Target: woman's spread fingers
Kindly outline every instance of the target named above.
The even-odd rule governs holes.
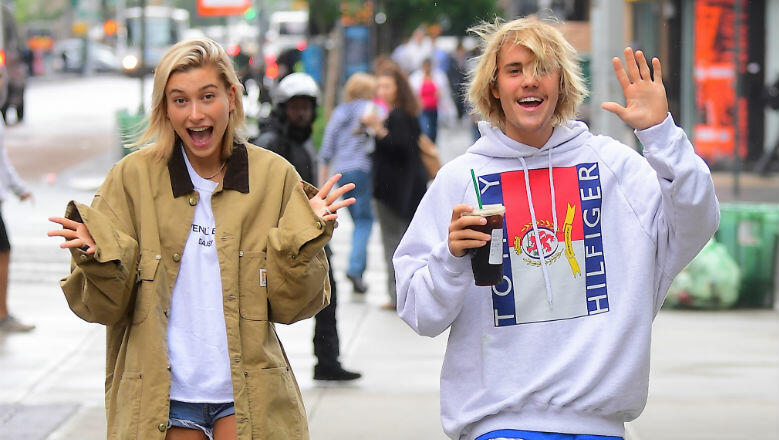
[[[77,248],[83,246],[83,242],[81,240],[77,239],[72,239],[74,240],[68,240],[65,242],[60,244],[61,249],[62,248]]]
[[[355,203],[356,199],[353,197],[347,199],[336,202],[330,205],[329,209],[331,212],[335,212],[339,209],[346,207]]]
[[[77,232],[71,229],[61,229],[59,230],[52,230],[47,232],[47,236],[51,237],[60,236],[67,239],[75,239],[77,236]]]
[[[81,223],[62,217],[50,217],[49,220],[55,223],[57,223],[61,225],[66,228],[75,230]]]
[[[327,204],[332,204],[336,200],[348,192],[355,188],[355,183],[349,183],[336,189],[327,195],[326,200]]]
[[[328,179],[320,189],[317,195],[323,199],[326,199],[333,187],[341,177],[341,173],[336,173]]]

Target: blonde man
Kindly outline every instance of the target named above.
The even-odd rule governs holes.
[[[71,308],[80,318],[107,326],[106,396],[107,438],[246,440],[260,438],[307,439],[308,433],[301,397],[273,323],[291,323],[311,316],[327,304],[329,293],[324,245],[330,239],[338,210],[354,200],[336,201],[351,185],[330,192],[339,176],[329,179],[320,190],[302,184],[293,167],[279,156],[241,141],[236,132],[243,120],[239,83],[225,50],[210,39],[180,42],[167,51],[155,70],[152,110],[148,128],[142,139],[151,145],[124,158],[110,171],[90,207],[70,201],[65,216],[50,219],[63,227],[48,234],[66,239],[60,247],[69,249],[73,257],[72,272],[60,283]]]
[[[427,193],[393,258],[398,282],[398,313],[417,333],[431,337],[450,330],[441,376],[441,411],[444,430],[452,439],[622,439],[625,423],[640,415],[647,397],[651,325],[671,281],[711,237],[718,225],[719,211],[709,171],[668,112],[660,62],[653,58],[654,77],[642,53],[625,49],[626,70],[616,57],[613,66],[625,96],[625,105],[604,102],[603,106],[631,126],[645,147],[645,158],[612,138],[590,134],[585,124],[572,120],[585,92],[574,49],[553,26],[537,20],[524,18],[505,23],[484,24],[475,30],[483,40],[483,53],[471,75],[470,102],[485,121],[480,123],[481,138],[463,155],[443,167]],[[505,211],[503,224],[483,233],[470,228],[485,227],[486,219],[470,214],[476,204],[497,205],[497,212]],[[474,272],[482,267],[466,255],[485,246],[486,266],[495,270],[495,278],[476,287]]]

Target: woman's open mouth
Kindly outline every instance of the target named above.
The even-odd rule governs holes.
[[[197,147],[204,147],[210,144],[213,131],[213,127],[201,127],[197,128],[188,128],[187,131],[189,135],[193,145]]]

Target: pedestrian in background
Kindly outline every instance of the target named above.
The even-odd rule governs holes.
[[[422,133],[436,143],[439,123],[439,117],[451,123],[456,119],[456,108],[452,99],[449,82],[445,73],[433,65],[432,61],[428,58],[422,62],[422,68],[409,75],[409,82],[421,105],[421,110],[419,119]]]
[[[261,438],[308,439],[305,409],[291,369],[273,323],[291,323],[311,316],[328,304],[329,288],[324,246],[332,235],[338,210],[354,200],[337,201],[352,185],[330,191],[339,178],[336,174],[319,190],[301,181],[293,167],[279,156],[244,142],[237,133],[244,119],[239,82],[227,53],[216,43],[206,38],[180,42],[167,51],[155,70],[150,120],[139,144],[150,145],[125,157],[112,168],[90,206],[70,201],[65,216],[50,219],[63,227],[47,234],[67,239],[61,246],[72,253],[72,272],[60,283],[71,309],[82,319],[107,325],[106,395],[107,438],[184,439],[247,440]]]
[[[355,183],[355,188],[351,194],[357,201],[348,208],[354,223],[350,256],[346,275],[351,282],[355,293],[364,294],[368,288],[363,279],[367,261],[367,247],[373,223],[373,212],[371,206],[371,192],[372,184],[370,155],[374,149],[374,132],[362,122],[364,116],[369,117],[378,112],[378,106],[373,102],[376,92],[376,79],[371,75],[359,72],[350,76],[344,87],[344,102],[334,109],[325,129],[319,155],[321,163],[320,178],[334,171],[341,174],[343,183]]]
[[[622,439],[625,423],[638,417],[647,401],[652,322],[675,275],[690,262],[718,228],[719,208],[709,170],[670,115],[659,60],[652,59],[654,77],[642,52],[625,49],[626,72],[619,58],[613,59],[614,69],[625,96],[625,106],[610,102],[601,105],[630,125],[645,148],[645,157],[615,139],[591,134],[585,124],[572,119],[586,92],[575,50],[553,26],[533,18],[479,25],[474,31],[483,39],[484,52],[471,76],[469,99],[486,122],[479,123],[482,136],[466,153],[445,165],[438,173],[399,246],[394,260],[398,281],[398,315],[419,334],[433,337],[450,329],[441,376],[441,415],[445,433],[454,440],[514,439],[539,440]],[[470,250],[489,245],[490,264],[500,267],[497,285],[476,287],[473,273],[481,268],[467,256]],[[487,234],[470,228],[488,224],[485,217],[465,214],[482,204],[505,210],[505,224]]]
[[[313,123],[316,118],[316,108],[320,97],[319,89],[314,79],[305,73],[296,72],[287,76],[278,83],[274,96],[274,107],[268,120],[263,123],[257,144],[282,156],[293,165],[305,182],[316,182],[317,169],[315,151],[312,139]],[[313,376],[315,380],[340,381],[348,381],[360,378],[362,374],[344,369],[339,361],[340,345],[337,327],[337,287],[330,264],[329,269],[330,295],[330,304],[315,315],[315,325],[313,341],[314,353],[317,358]],[[332,255],[330,248],[326,245],[325,250],[329,262]],[[348,186],[356,189],[354,184]]]
[[[23,323],[10,313],[8,305],[8,288],[11,247],[6,226],[0,214],[0,332],[12,333],[17,332],[28,332],[34,329],[34,325]],[[5,124],[0,119],[0,205],[4,199],[6,193],[9,189],[22,201],[30,199],[32,195],[18,175],[8,158],[5,146]]]
[[[418,142],[421,132],[418,120],[419,109],[418,102],[404,73],[398,68],[388,68],[380,72],[377,77],[377,95],[388,105],[389,113],[385,121],[376,116],[363,117],[363,122],[375,132],[376,146],[373,156],[373,195],[380,227],[385,258],[387,265],[387,283],[389,302],[382,307],[388,310],[395,310],[397,299],[392,257],[426,189],[428,174],[421,161]]]

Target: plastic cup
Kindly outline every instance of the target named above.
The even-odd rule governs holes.
[[[462,216],[479,216],[487,219],[487,223],[483,225],[472,225],[468,228],[491,235],[491,239],[482,247],[471,249],[471,262],[476,286],[489,286],[501,284],[503,280],[503,233],[505,206],[498,204],[485,205],[480,209],[475,209],[471,212],[462,213]]]

